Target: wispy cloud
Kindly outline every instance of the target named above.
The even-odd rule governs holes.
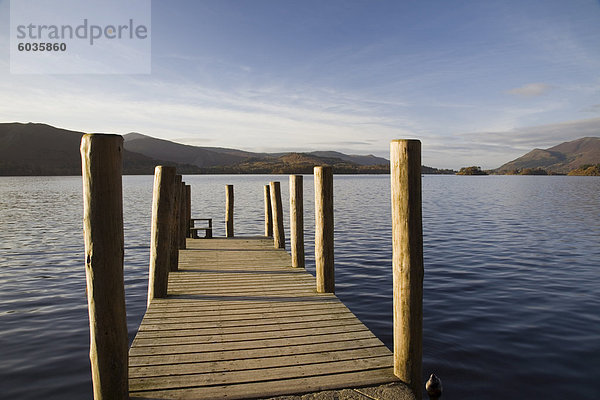
[[[582,110],[583,112],[592,113],[600,113],[600,104],[595,104],[587,107]]]
[[[540,96],[545,94],[552,89],[552,86],[545,83],[531,83],[519,87],[508,90],[507,93],[518,96],[525,97],[535,97]]]
[[[518,128],[502,131],[486,131],[457,134],[452,137],[443,136],[424,138],[424,156],[438,160],[440,166],[446,166],[454,168],[469,165],[479,165],[485,168],[495,168],[536,148],[548,148],[564,142],[588,136],[600,137],[600,118],[589,119]]]

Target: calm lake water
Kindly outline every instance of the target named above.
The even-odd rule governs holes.
[[[443,380],[445,399],[593,399],[600,393],[600,178],[591,177],[453,176],[423,176],[423,216],[425,268],[424,297],[424,376],[434,372]],[[4,177],[0,179],[0,397],[10,399],[91,399],[91,381],[88,357],[89,337],[83,250],[81,177]],[[335,225],[336,293],[378,337],[391,347],[392,333],[391,238],[389,176],[335,176]],[[263,185],[272,180],[281,180],[284,208],[288,208],[288,176],[183,176],[192,187],[193,216],[214,218],[215,235],[224,236],[225,184],[235,184],[236,235],[263,235]],[[127,176],[123,178],[125,226],[125,277],[129,333],[132,340],[145,310],[149,253],[152,176]],[[304,178],[307,269],[314,274],[313,191],[312,175]]]

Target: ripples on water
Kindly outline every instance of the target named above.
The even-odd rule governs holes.
[[[600,179],[591,177],[483,177],[423,176],[423,217],[425,252],[424,310],[424,375],[434,371],[443,379],[446,399],[567,398],[594,398],[600,391],[600,252],[598,244],[600,237]],[[32,399],[71,399],[92,398],[88,356],[89,337],[83,258],[81,179],[77,177],[35,177],[31,178],[0,178],[0,393],[7,398]],[[335,176],[335,216],[336,294],[390,347],[392,342],[391,313],[392,308],[389,176]],[[216,235],[224,235],[224,184],[235,184],[235,234],[263,235],[263,185],[272,180],[281,180],[286,225],[288,229],[288,176],[188,176],[183,179],[192,184],[193,216],[213,217]],[[133,337],[145,310],[152,187],[152,176],[124,177],[125,279],[130,341]],[[305,176],[304,189],[307,269],[314,274],[313,176]]]

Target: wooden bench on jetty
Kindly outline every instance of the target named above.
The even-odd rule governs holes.
[[[213,238],[213,233],[212,218],[193,218],[189,220],[189,232],[188,237],[199,239],[200,237],[198,233],[200,231],[204,231],[204,238]],[[203,227],[195,226],[196,221],[201,221],[206,222],[207,225]]]
[[[286,252],[279,182],[271,182],[265,189],[265,236],[256,238],[233,237],[233,187],[227,186],[226,238],[206,240],[190,238],[190,189],[172,167],[157,166],[155,174],[152,216],[151,247],[147,310],[131,348],[127,348],[123,277],[123,239],[121,185],[122,137],[114,135],[84,135],[81,146],[84,184],[84,228],[91,343],[90,354],[95,399],[261,399],[337,390],[330,398],[373,399],[389,400],[421,398],[422,284],[423,276],[420,195],[420,141],[392,141],[392,199],[394,243],[394,354],[360,322],[334,294],[335,288],[333,261],[333,175],[330,167],[315,167],[315,248],[316,278],[305,271],[302,208],[302,176],[290,175],[290,211],[291,255]]]

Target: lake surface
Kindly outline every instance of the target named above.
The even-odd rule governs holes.
[[[445,399],[597,399],[600,387],[600,177],[559,177],[489,176],[485,177],[423,176],[423,218],[425,269],[424,298],[424,376],[434,372],[443,380]],[[85,284],[82,223],[82,186],[80,177],[1,177],[0,182],[0,397],[15,399],[84,399],[92,397],[89,361],[89,334]],[[391,230],[389,176],[335,176],[335,230],[336,294],[389,348],[392,340]],[[288,239],[288,176],[183,176],[192,187],[193,217],[212,217],[216,236],[224,236],[225,184],[235,184],[235,230],[237,235],[263,235],[263,185],[274,179],[281,181]],[[125,244],[125,278],[129,336],[132,341],[145,310],[149,254],[152,176],[127,176],[123,177]],[[312,176],[306,175],[304,184],[307,269],[314,274],[314,200]]]

